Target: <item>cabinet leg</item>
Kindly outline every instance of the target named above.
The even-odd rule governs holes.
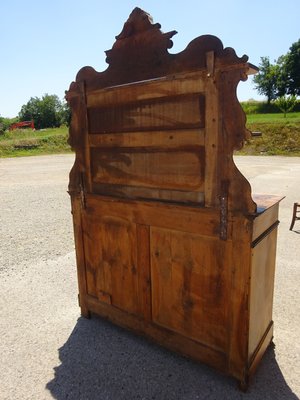
[[[238,386],[239,390],[240,390],[245,393],[247,392],[249,385],[249,379],[247,376],[246,378],[238,382]]]
[[[91,314],[87,307],[83,304],[83,301],[81,301],[80,296],[80,294],[78,294],[78,304],[81,309],[81,316],[85,318],[89,319],[91,318]]]
[[[87,308],[83,307],[81,307],[81,316],[87,319],[90,319],[91,317],[91,313]]]
[[[275,349],[276,346],[273,340],[273,336],[272,339],[269,345],[270,350],[271,349]]]

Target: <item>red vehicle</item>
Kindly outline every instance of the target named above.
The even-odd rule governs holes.
[[[30,121],[24,121],[15,123],[10,126],[9,130],[12,131],[12,130],[24,127],[29,127],[27,126],[31,127],[32,130],[35,130],[34,123],[34,121],[32,120]]]

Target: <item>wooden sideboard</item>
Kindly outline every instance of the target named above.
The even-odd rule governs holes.
[[[250,184],[237,168],[233,160],[233,151],[241,148],[249,133],[245,127],[245,116],[235,94],[238,83],[257,71],[246,56],[239,58],[232,48],[224,48],[219,38],[207,35],[195,39],[179,54],[169,53],[175,31],[163,33],[146,12],[136,8],[129,17],[111,50],[106,51],[109,67],[101,73],[88,66],[80,70],[66,95],[72,114],[69,141],[77,156],[70,174],[69,192],[71,197],[76,249],[80,305],[83,317],[95,313],[137,333],[142,334],[171,349],[212,366],[238,379],[242,387],[246,388],[249,380],[273,337],[272,311],[279,197],[266,195],[252,196]]]

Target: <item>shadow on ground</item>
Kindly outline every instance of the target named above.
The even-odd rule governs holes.
[[[93,315],[91,321],[80,317],[68,341],[59,350],[61,365],[55,367],[55,377],[46,386],[55,399],[90,400],[98,399],[115,400],[134,400],[139,399],[150,400],[231,399],[263,399],[298,400],[297,396],[293,394],[287,385],[276,361],[276,349],[269,348],[247,394],[239,391],[235,380],[224,376],[205,366],[188,360],[132,334]]]

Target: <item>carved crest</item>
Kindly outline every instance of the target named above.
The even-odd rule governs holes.
[[[161,27],[160,23],[153,24],[153,19],[150,15],[141,9],[136,7],[132,12],[127,20],[124,25],[123,29],[121,33],[115,37],[118,40],[124,39],[139,33],[147,31],[153,29],[160,29]]]
[[[217,37],[210,35],[206,35],[198,37],[191,42],[183,51],[177,54],[171,54],[167,51],[174,45],[171,39],[177,32],[175,30],[165,33],[161,32],[161,25],[158,23],[153,23],[152,17],[146,12],[139,8],[135,8],[124,25],[120,34],[116,36],[116,40],[111,49],[106,51],[106,60],[109,66],[105,72],[97,72],[91,67],[85,67],[80,70],[75,81],[85,81],[87,90],[91,90],[107,86],[128,83],[136,81],[156,78],[180,72],[187,72],[207,68],[206,54],[210,51],[214,52],[217,62],[226,65],[244,63],[249,59],[246,55],[239,59],[232,48],[224,48],[222,43]]]

